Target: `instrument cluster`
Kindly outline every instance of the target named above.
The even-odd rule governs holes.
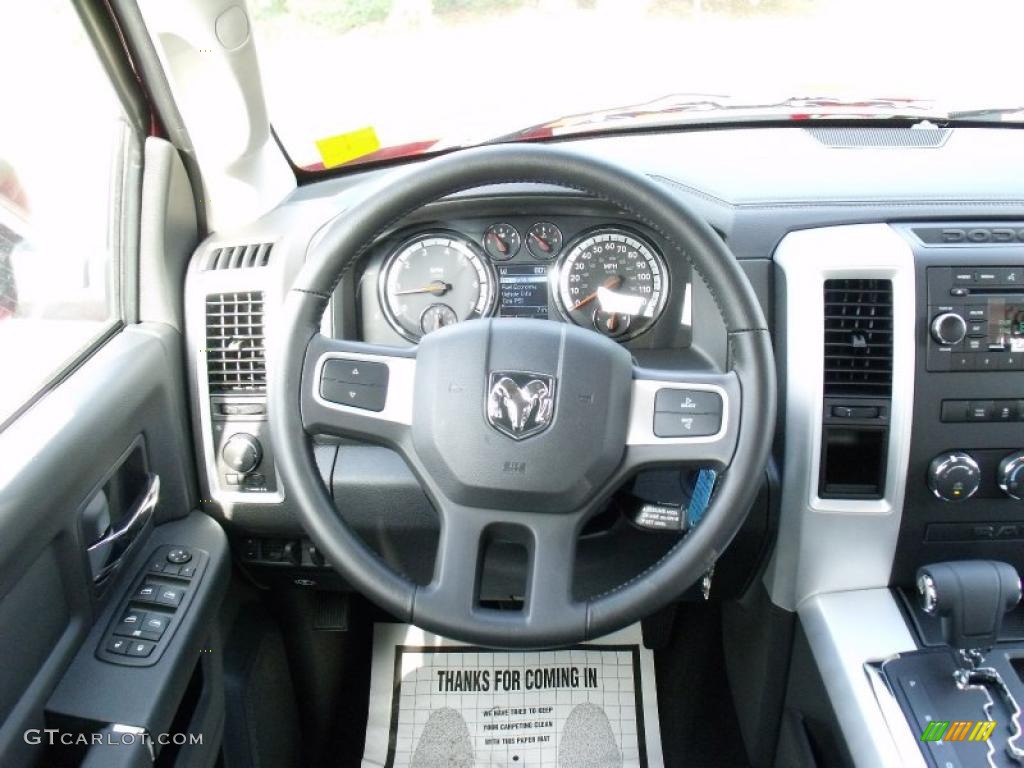
[[[577,218],[559,223],[540,218],[531,220],[515,217],[488,222],[480,227],[452,225],[418,228],[392,240],[383,258],[376,285],[384,318],[399,335],[413,342],[446,325],[484,317],[512,317],[566,320],[624,342],[650,330],[663,314],[671,288],[670,272],[662,253],[649,236],[638,228]]]

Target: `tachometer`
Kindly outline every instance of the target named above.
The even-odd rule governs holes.
[[[603,229],[587,234],[568,251],[561,264],[558,276],[558,295],[560,307],[566,316],[579,325],[593,328],[609,336],[622,339],[631,338],[646,331],[656,322],[664,308],[668,293],[668,274],[665,262],[652,245],[636,235],[622,230]]]
[[[421,234],[404,243],[388,257],[381,272],[380,285],[381,302],[389,323],[405,338],[416,342],[422,335],[443,326],[492,314],[496,301],[496,280],[491,266],[474,243],[453,233],[439,232]]]

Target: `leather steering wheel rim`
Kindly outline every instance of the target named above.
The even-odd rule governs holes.
[[[760,486],[759,478],[769,458],[775,427],[776,399],[775,368],[770,336],[760,305],[734,256],[711,227],[665,188],[648,177],[610,163],[558,147],[521,144],[466,149],[416,165],[331,222],[298,275],[278,314],[270,355],[269,420],[280,479],[311,538],[327,561],[356,589],[401,620],[456,639],[498,647],[547,647],[569,644],[603,635],[637,621],[673,600],[711,568],[741,526]],[[618,588],[560,610],[543,610],[539,595],[535,612],[527,605],[521,614],[462,609],[466,601],[434,600],[440,590],[417,586],[388,566],[345,522],[323,484],[313,457],[310,436],[317,422],[306,394],[312,374],[311,355],[327,343],[318,333],[322,314],[336,287],[378,238],[411,212],[456,192],[503,183],[540,183],[576,190],[616,205],[658,233],[688,261],[707,286],[728,332],[728,375],[734,380],[739,404],[732,416],[734,431],[715,492],[701,522],[656,563]],[[444,493],[421,462],[414,441],[391,424],[354,429],[341,425],[337,431],[392,445],[402,453],[436,506],[449,506]],[[635,456],[635,464],[672,462],[673,446],[661,447],[646,460],[641,449],[624,447],[624,457]],[[453,543],[439,556],[439,571],[456,563],[459,553]],[[340,349],[395,354],[394,350],[338,342]],[[512,320],[487,320],[461,324],[489,323],[499,330]],[[611,491],[607,485],[592,494],[595,505]],[[539,533],[530,540],[542,548],[546,534]],[[563,590],[559,575],[548,568],[546,572]],[[458,526],[441,523],[454,536]]]

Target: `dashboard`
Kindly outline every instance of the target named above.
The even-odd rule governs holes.
[[[648,174],[697,211],[722,236],[746,273],[772,327],[781,387],[776,463],[767,481],[773,503],[757,514],[761,527],[752,544],[741,537],[728,550],[741,560],[746,579],[758,569],[774,603],[791,610],[815,593],[910,584],[919,563],[976,556],[1003,559],[1023,569],[1024,393],[1024,294],[1016,285],[1024,265],[1024,195],[1016,169],[1024,162],[1024,140],[1018,130],[930,129],[911,147],[894,128],[819,129],[794,127],[635,135],[573,141],[573,147]],[[389,347],[409,347],[439,326],[486,317],[526,317],[535,322],[573,323],[617,339],[640,365],[708,370],[728,366],[728,338],[707,289],[682,254],[621,209],[567,190],[525,183],[461,192],[405,217],[371,244],[337,287],[322,324],[324,334]],[[207,508],[249,541],[301,542],[287,489],[278,486],[266,423],[265,365],[271,364],[276,313],[292,281],[327,226],[398,169],[373,169],[301,187],[258,220],[212,236],[196,249],[185,287],[191,373],[196,444]],[[405,465],[380,447],[320,444],[314,447],[328,485],[354,527],[391,555],[420,550],[434,523],[431,509]],[[594,556],[592,571],[603,572],[639,556],[651,536]],[[400,530],[398,543],[381,539],[383,515]]]
[[[580,215],[569,200],[559,212],[549,202],[532,206],[511,200],[507,208],[492,215],[466,216],[476,206],[467,203],[458,219],[441,216],[404,226],[380,239],[363,264],[357,294],[360,318],[359,339],[376,343],[412,343],[443,326],[484,317],[510,317],[573,323],[621,342],[636,341],[639,346],[687,347],[692,323],[692,297],[689,265],[652,231],[625,216]]]

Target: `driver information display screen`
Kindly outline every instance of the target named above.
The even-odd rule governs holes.
[[[1024,352],[1024,302],[1018,301],[1008,301],[1004,299],[991,298],[988,302],[988,333],[990,347],[998,345],[1011,352]]]
[[[549,314],[549,294],[548,267],[528,264],[497,265],[497,271],[500,294],[500,316],[509,317],[547,319]]]

